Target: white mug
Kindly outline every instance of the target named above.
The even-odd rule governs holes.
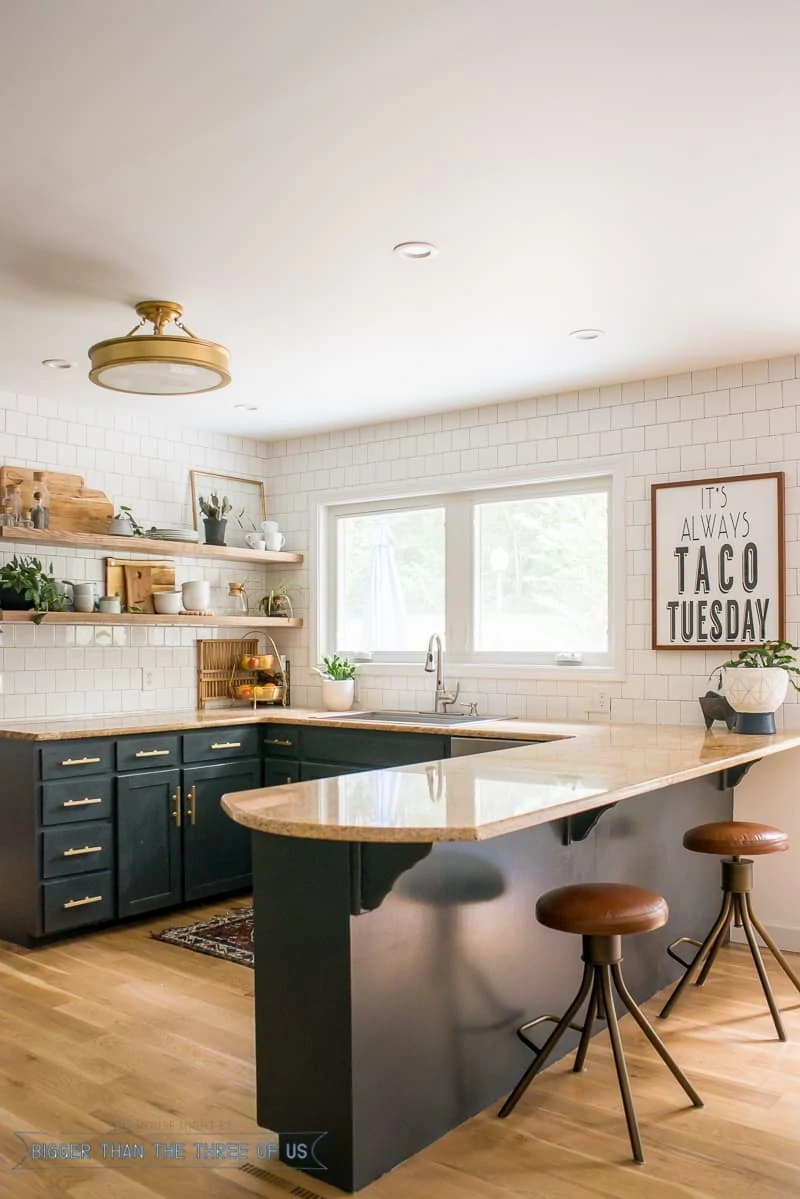
[[[280,551],[283,547],[285,543],[285,536],[279,532],[275,532],[267,535],[266,540],[266,548],[270,551]]]
[[[262,534],[266,541],[271,534],[279,532],[279,522],[272,520],[265,520],[261,522]]]
[[[264,538],[257,533],[247,533],[245,536],[246,543],[252,550],[262,551],[267,547]]]

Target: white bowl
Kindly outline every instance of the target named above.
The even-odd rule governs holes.
[[[153,603],[156,614],[170,615],[179,614],[182,610],[182,595],[181,591],[153,592]]]

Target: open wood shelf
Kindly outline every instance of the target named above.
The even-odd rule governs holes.
[[[129,626],[150,625],[171,626],[234,627],[249,629],[272,627],[279,628],[303,628],[303,618],[290,618],[255,616],[214,615],[206,616],[187,614],[173,616],[147,613],[111,614],[105,613],[52,612],[44,615],[41,624],[50,625],[118,625]],[[0,611],[0,623],[33,622],[33,613],[29,611]]]
[[[265,565],[276,564],[295,565],[303,562],[303,554],[283,551],[257,551],[239,547],[219,546],[142,537],[59,531],[40,531],[17,527],[1,526],[0,531],[0,545],[4,542],[21,542],[38,546],[64,547],[111,550],[116,554],[123,552],[134,554],[152,554],[162,558],[174,556],[187,556]]]

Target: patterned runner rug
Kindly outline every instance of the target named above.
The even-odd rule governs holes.
[[[188,925],[169,928],[152,934],[153,938],[250,967],[254,966],[253,933],[253,907],[242,907],[214,917]]]

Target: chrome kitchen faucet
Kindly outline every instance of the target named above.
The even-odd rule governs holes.
[[[437,633],[433,633],[429,639],[424,668],[426,672],[431,673],[435,672],[435,700],[434,713],[444,713],[447,706],[455,703],[458,697],[460,689],[460,682],[456,682],[455,690],[452,694],[447,691],[444,676],[444,651],[442,647],[441,636]]]

